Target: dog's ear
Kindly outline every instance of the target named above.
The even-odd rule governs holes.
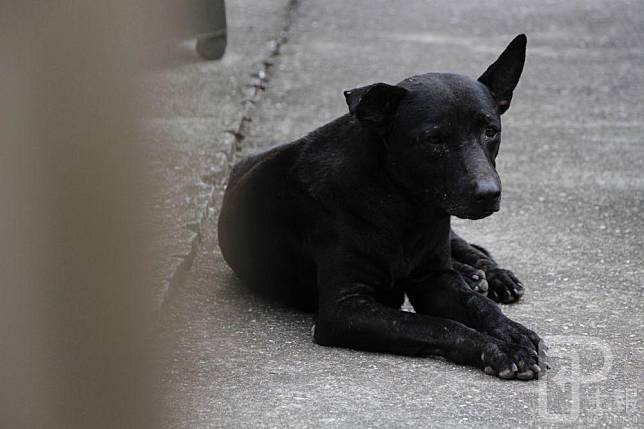
[[[499,114],[503,113],[509,108],[513,91],[517,85],[524,66],[527,40],[526,34],[521,34],[514,38],[496,61],[479,77],[478,81],[486,85],[492,94],[496,102]]]
[[[395,112],[398,107],[400,100],[409,92],[405,89],[398,86],[381,83],[376,83],[371,85],[350,90],[344,91],[344,95],[351,114],[355,116],[363,125],[380,129],[382,129],[388,124],[391,117]]]

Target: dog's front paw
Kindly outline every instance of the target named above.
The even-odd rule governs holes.
[[[485,273],[489,289],[488,292],[488,297],[496,302],[509,303],[518,301],[523,295],[525,290],[522,284],[512,272],[508,270],[496,267],[485,270]]]
[[[500,341],[495,341],[487,344],[480,355],[481,365],[487,375],[494,375],[504,379],[512,379],[517,378],[521,380],[529,380],[538,378],[539,374],[546,369],[546,365],[544,361],[540,361],[539,355],[532,349],[517,344],[513,344]]]
[[[532,350],[537,353],[543,353],[546,349],[545,343],[543,341],[535,332],[527,328],[521,324],[505,317],[504,320],[492,328],[487,330],[488,335],[507,343],[515,344]]]

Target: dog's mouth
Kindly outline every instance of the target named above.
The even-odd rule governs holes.
[[[482,219],[491,215],[496,212],[500,210],[500,201],[496,201],[493,205],[484,207],[460,207],[452,211],[450,214],[459,218],[465,219],[474,220]]]
[[[463,218],[474,220],[482,219],[491,215],[495,212],[499,210],[497,208],[496,210],[492,210],[484,211],[473,213],[466,214]],[[462,216],[457,216],[460,217]]]

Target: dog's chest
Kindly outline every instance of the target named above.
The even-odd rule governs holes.
[[[413,225],[415,226],[399,236],[397,246],[391,248],[392,252],[388,257],[393,284],[402,283],[425,277],[432,272],[445,268],[449,255],[449,222],[438,222],[436,223]]]

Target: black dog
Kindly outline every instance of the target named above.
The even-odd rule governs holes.
[[[511,272],[499,268],[484,249],[469,244],[451,231],[450,216],[472,219],[484,218],[499,209],[501,186],[494,164],[501,138],[500,115],[507,110],[524,65],[526,37],[520,34],[478,80],[455,74],[432,73],[411,77],[395,85],[379,83],[344,92],[350,112],[296,141],[242,160],[232,170],[219,221],[219,240],[224,257],[243,282],[257,290],[297,306],[317,311],[314,338],[319,344],[409,355],[441,355],[455,362],[477,366],[503,378],[533,379],[541,370],[537,351],[541,339],[532,331],[504,316],[494,301],[513,302],[523,294],[523,288]],[[406,293],[416,313],[400,311]],[[491,300],[479,293],[488,289]]]

